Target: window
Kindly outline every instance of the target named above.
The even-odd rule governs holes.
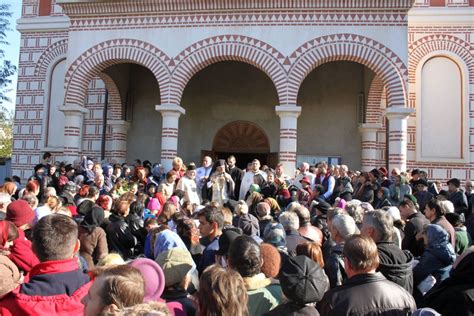
[[[463,159],[463,151],[464,141],[463,92],[462,73],[457,63],[448,57],[440,56],[436,56],[426,61],[422,67],[421,72],[421,103],[418,108],[419,110],[420,134],[421,158],[433,159]]]

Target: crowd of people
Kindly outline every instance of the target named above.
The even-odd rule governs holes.
[[[84,156],[75,164],[53,163],[51,154],[45,153],[42,163],[35,166],[33,174],[24,185],[18,177],[6,178],[0,189],[0,315],[308,315],[474,315],[474,224],[472,183],[454,178],[445,183],[430,180],[424,170],[388,170],[383,167],[366,172],[353,171],[344,165],[335,166],[322,162],[312,166],[302,162],[295,174],[287,175],[281,163],[271,168],[254,159],[244,170],[237,167],[235,156],[213,161],[211,157],[204,157],[200,166],[174,158],[171,170],[164,170],[160,164],[137,160],[132,164],[102,164]]]

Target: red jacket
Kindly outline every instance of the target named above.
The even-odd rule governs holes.
[[[0,302],[0,315],[4,316],[9,315],[27,315],[31,316],[42,315],[55,315],[82,316],[84,308],[81,299],[86,296],[93,282],[88,275],[82,272],[79,268],[77,257],[66,260],[51,261],[40,263],[31,270],[29,282],[21,285],[3,298]]]
[[[18,229],[19,237],[13,241],[13,245],[9,249],[10,254],[8,256],[11,261],[15,263],[18,268],[26,273],[29,273],[31,269],[35,266],[40,263],[38,259],[32,250],[32,245],[30,241],[26,239],[24,232],[20,229]]]

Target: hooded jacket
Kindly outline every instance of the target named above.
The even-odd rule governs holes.
[[[448,234],[440,225],[431,224],[427,226],[426,235],[428,240],[428,244],[419,262],[413,270],[414,284],[416,286],[428,276],[431,275],[439,282],[447,278],[452,265],[456,259],[456,255],[454,249],[450,243]]]
[[[449,278],[448,278],[441,283],[436,285],[425,295],[425,301],[427,306],[435,309],[443,315],[465,316],[474,315],[474,252],[471,252],[459,262],[457,266],[451,270]]]
[[[66,316],[75,315],[83,315],[84,306],[80,300],[86,295],[93,282],[90,277],[79,269],[78,261],[77,257],[72,259],[44,262],[37,265],[31,270],[29,282],[23,284],[3,298],[0,302],[0,315],[62,315]]]
[[[243,278],[245,285],[247,289],[248,297],[248,316],[255,316],[260,315],[273,309],[281,303],[282,299],[282,294],[280,285],[272,284],[271,279],[266,278],[263,273],[260,273],[251,277],[245,277]]]
[[[413,291],[413,280],[412,265],[413,255],[408,251],[403,251],[392,242],[378,242],[377,245],[380,263],[377,271],[381,272],[387,279],[401,286],[411,294]]]

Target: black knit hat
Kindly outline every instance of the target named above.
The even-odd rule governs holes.
[[[327,277],[323,270],[316,262],[305,256],[300,255],[295,257],[290,257],[283,262],[279,277],[281,287],[283,292],[288,299],[299,304],[305,304],[319,302],[329,287],[329,282]]]

